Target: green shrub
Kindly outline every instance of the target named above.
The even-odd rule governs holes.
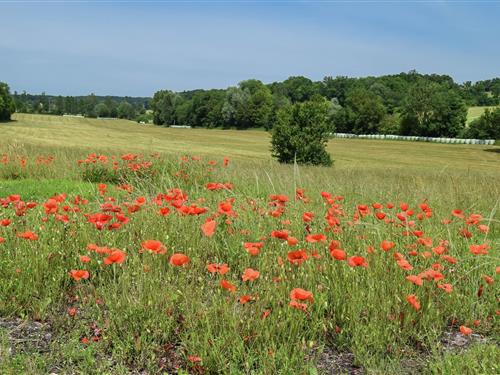
[[[324,165],[328,166],[332,164],[332,159],[325,149],[331,129],[328,121],[329,109],[329,102],[322,100],[315,100],[286,106],[278,112],[276,124],[273,129],[272,138],[272,149],[273,155],[281,163],[291,163],[295,161],[299,164],[318,165]]]

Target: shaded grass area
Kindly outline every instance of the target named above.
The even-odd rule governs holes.
[[[59,194],[65,193],[71,196],[79,196],[88,199],[96,195],[96,189],[95,184],[77,180],[57,179],[28,179],[4,180],[0,180],[0,197],[4,197],[15,194],[19,194],[23,199],[28,200],[41,201],[45,200],[49,197]]]

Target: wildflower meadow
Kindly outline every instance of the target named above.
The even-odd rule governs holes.
[[[218,374],[427,373],[496,373],[498,369],[498,318],[499,170],[444,170],[422,165],[366,166],[359,168],[282,166],[274,162],[232,157],[231,148],[211,153],[157,153],[152,150],[128,151],[125,143],[120,150],[21,145],[11,142],[0,147],[0,373]],[[354,147],[363,146],[363,140],[339,140]],[[389,154],[396,142],[383,141]],[[428,145],[440,150],[459,146]],[[26,335],[15,335],[12,325]],[[202,130],[209,138],[211,130]]]

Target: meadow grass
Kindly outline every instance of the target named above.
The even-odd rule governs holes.
[[[478,119],[484,113],[486,109],[488,109],[492,110],[496,108],[495,106],[474,106],[468,108],[467,119],[467,125],[476,119]]]
[[[20,345],[15,354],[9,354],[12,334],[0,328],[0,373],[161,373],[310,374],[349,371],[324,353],[353,353],[352,367],[359,367],[368,373],[498,373],[498,268],[500,172],[498,153],[486,151],[497,147],[358,140],[332,140],[328,146],[336,165],[331,168],[279,165],[269,158],[269,138],[265,132],[157,128],[125,122],[24,115],[18,115],[17,121],[2,125],[0,153],[9,157],[0,167],[0,199],[12,194],[40,204],[18,216],[19,203],[4,200],[4,209],[0,204],[0,220],[8,218],[12,224],[0,228],[0,300],[0,318],[49,323],[52,337],[47,351],[29,350]],[[129,220],[117,229],[100,229],[84,215],[100,213],[105,202],[114,204]],[[170,198],[158,198],[158,193],[176,195],[171,189],[180,189],[189,197],[183,204],[208,208],[202,215],[181,215]],[[89,244],[123,250],[128,255],[122,264],[103,265],[105,256],[86,249]],[[329,254],[332,240],[350,256],[364,257],[368,267],[353,267]],[[289,307],[291,289],[300,288],[312,292],[314,301],[297,301],[306,304],[305,311]],[[444,280],[424,281],[423,286],[415,286],[404,278],[433,268],[444,275]],[[140,251],[144,240],[159,240],[167,247],[166,255]],[[445,331],[466,341],[461,351],[449,350],[443,339]],[[295,246],[271,236],[272,231],[285,229],[300,242]],[[47,213],[43,204],[55,194],[68,194],[56,207],[57,212]],[[287,260],[288,252],[304,248],[307,259],[297,266]],[[213,237],[206,237],[200,228],[210,216],[218,223]],[[185,253],[191,260],[178,268],[168,262],[173,253]],[[230,271],[224,275],[208,273],[208,263],[228,264]],[[244,250],[243,242],[264,242],[259,254],[252,256]],[[108,155],[107,162],[80,163],[91,152]],[[261,272],[256,281],[244,281],[240,278],[246,267]],[[76,281],[67,274],[71,270],[88,270],[90,278]],[[488,254],[473,255],[469,245],[488,243]],[[209,182],[232,183],[232,189],[206,190]],[[40,237],[32,242],[16,235],[30,229]],[[410,294],[416,295],[422,306],[416,311],[405,299]],[[445,261],[436,249],[442,239],[444,251],[458,262]],[[120,155],[130,152],[143,153],[132,162],[121,160]],[[308,233],[325,235],[327,241],[307,242]],[[417,219],[425,202],[432,210],[432,216]],[[403,256],[414,269],[405,271],[395,261]],[[235,293],[219,286],[223,278],[235,285]],[[461,325],[473,328],[474,333],[467,337],[458,332]],[[285,195],[290,199],[282,206],[269,196]],[[129,163],[151,162],[133,173]],[[386,239],[396,246],[385,252],[379,245]],[[435,286],[449,282],[453,289],[449,294]],[[159,203],[171,210],[167,216],[158,215]],[[333,226],[324,219],[328,212],[340,222]],[[345,198],[328,202],[320,192]],[[201,156],[201,160],[180,160],[181,155]],[[313,212],[312,222],[304,223],[304,212]],[[295,199],[298,188],[304,189],[305,199]],[[387,214],[387,222],[373,216],[381,211]],[[113,170],[111,156],[117,155],[118,170]],[[414,211],[401,222],[397,213]],[[238,303],[242,295],[252,296],[247,304]],[[415,235],[402,235],[406,232],[422,231],[421,240]],[[131,193],[115,188],[124,184],[130,186]],[[106,191],[100,194],[97,183],[106,183]],[[88,200],[88,204],[73,201],[76,195]],[[88,264],[79,260],[82,254],[92,258]],[[230,157],[228,166],[222,166],[224,156]],[[485,282],[484,275],[494,278],[492,283]],[[464,227],[472,237],[463,237]],[[371,207],[377,201],[383,208]]]

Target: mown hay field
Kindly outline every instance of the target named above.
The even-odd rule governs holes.
[[[477,119],[482,116],[482,115],[486,110],[487,109],[493,110],[497,107],[493,106],[474,106],[468,108],[467,119],[467,124]]]
[[[269,136],[266,132],[158,128],[121,121],[81,119],[18,114],[14,121],[0,126],[0,373],[193,373],[198,374],[445,373],[498,373],[498,307],[500,155],[496,146],[432,144],[407,142],[333,139],[327,146],[336,164],[331,168],[279,165],[269,156]]]

